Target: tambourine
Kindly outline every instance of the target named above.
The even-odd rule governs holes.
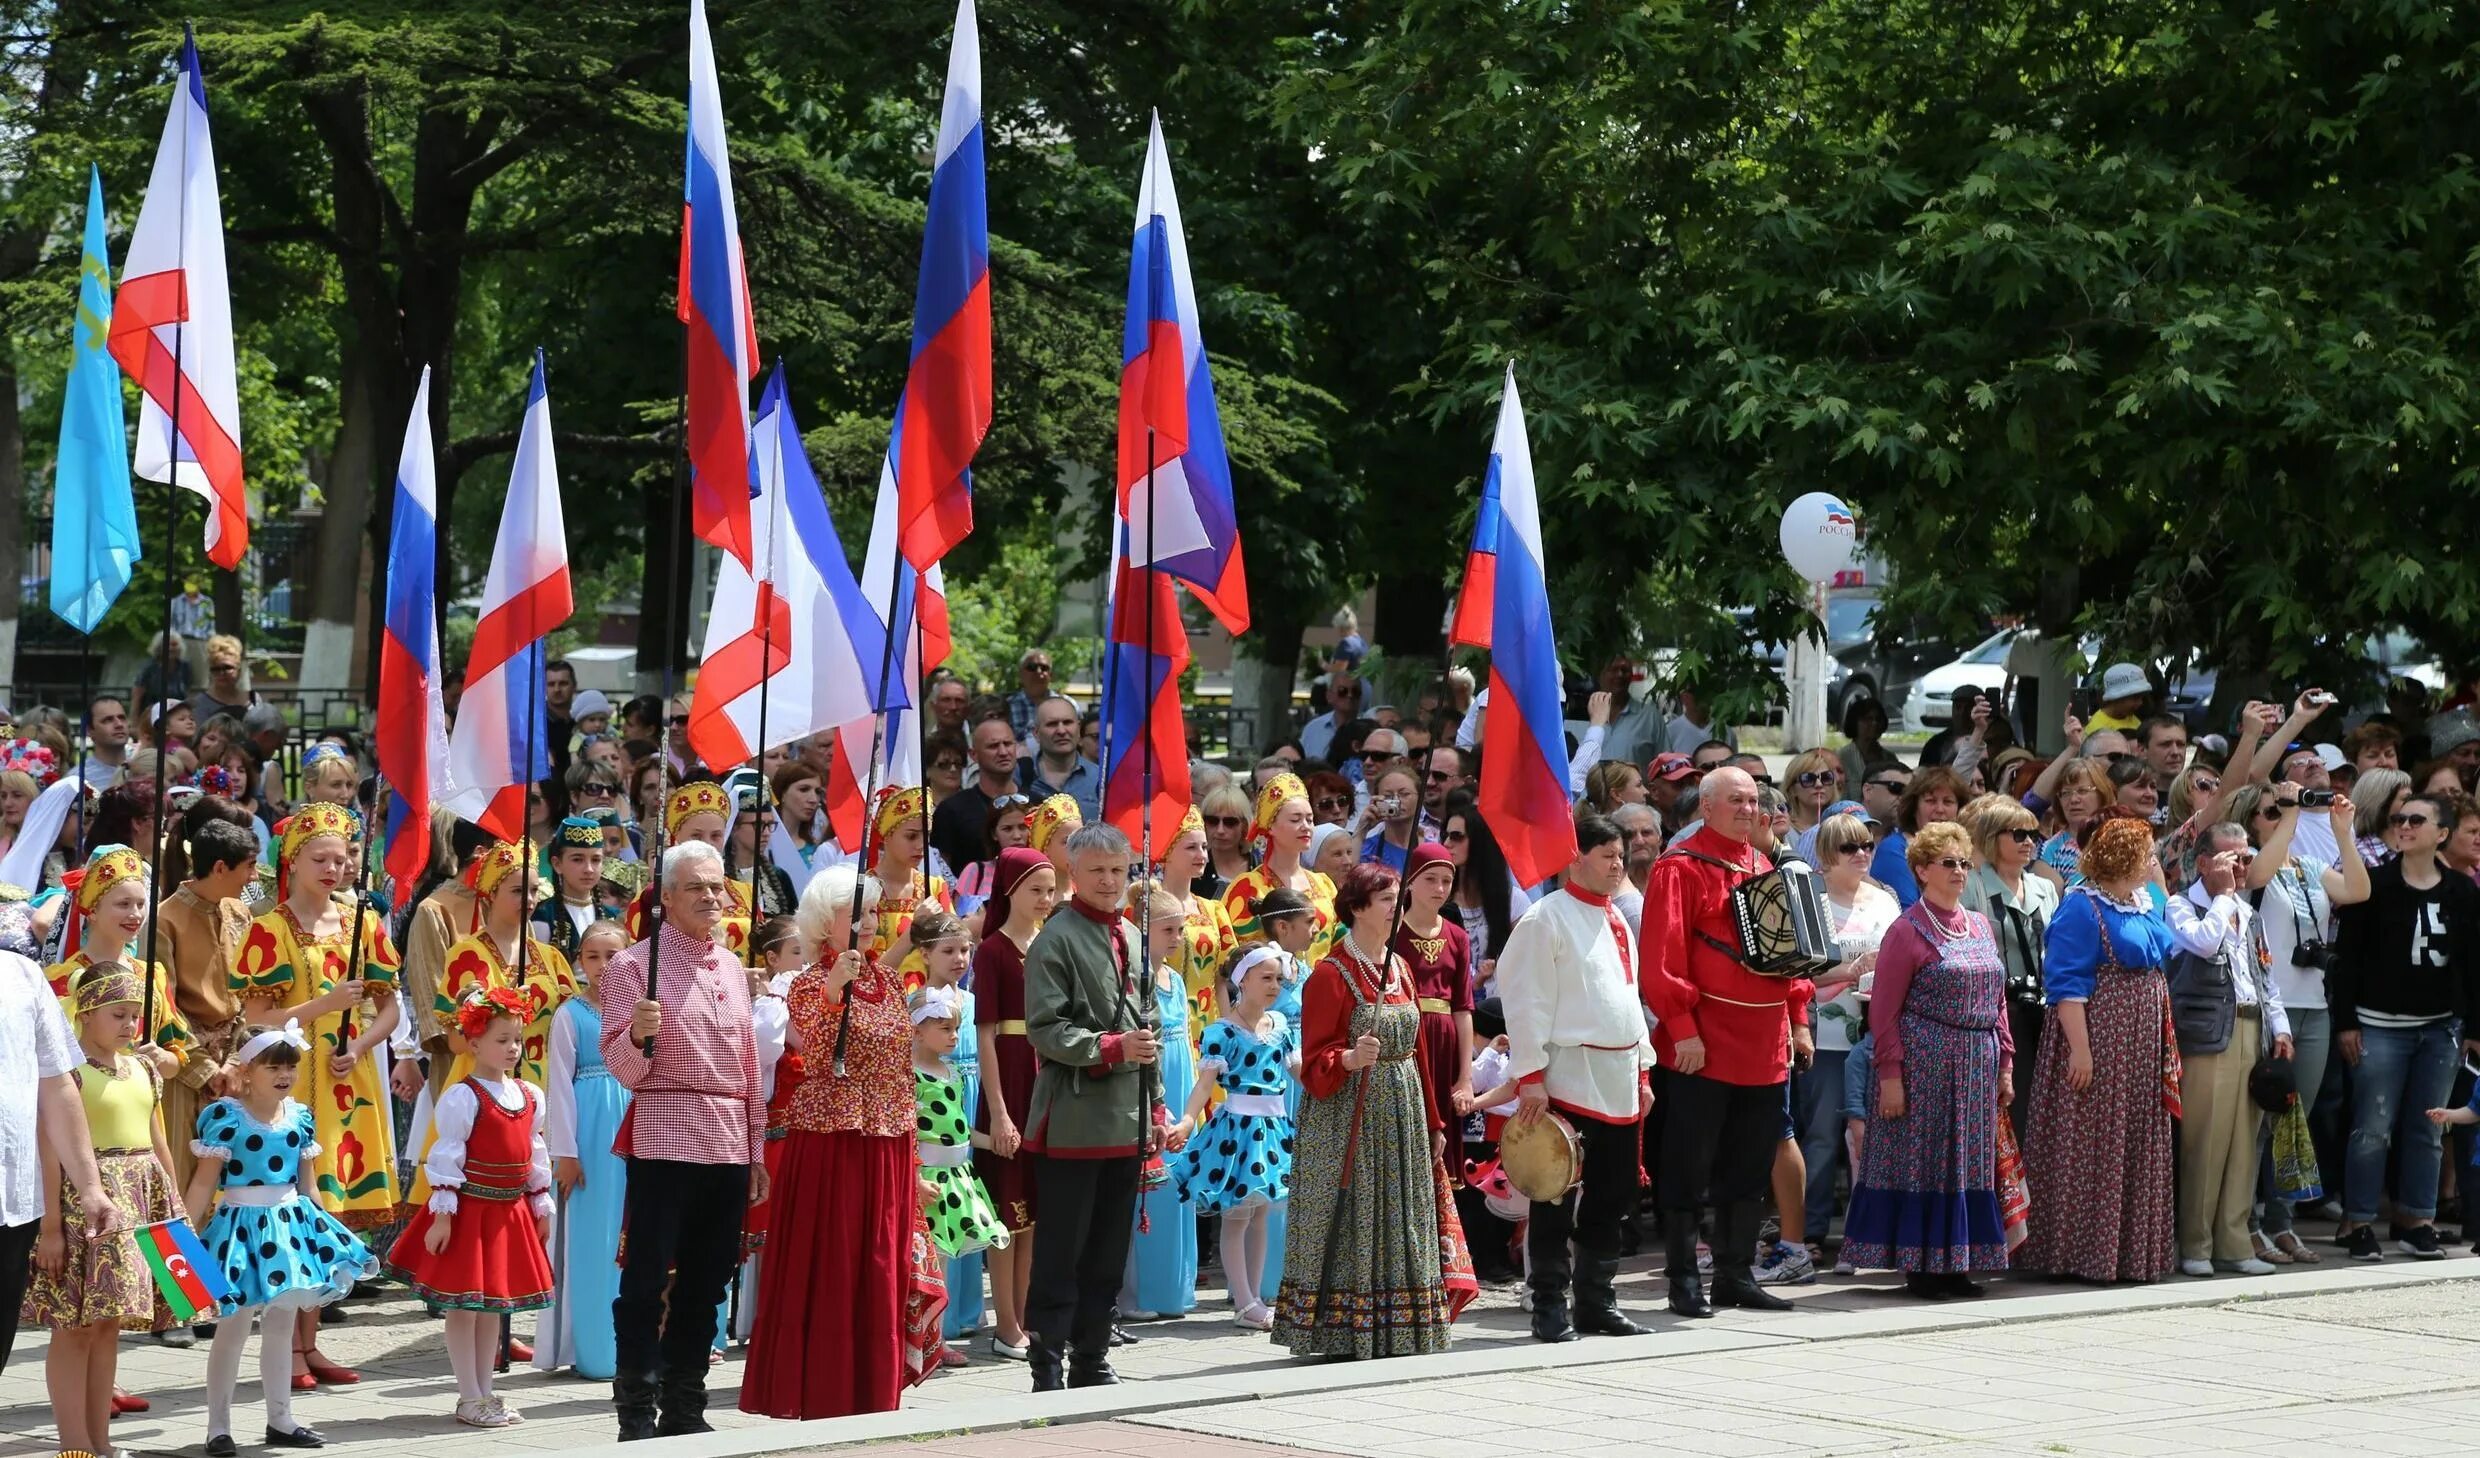
[[[1510,1185],[1519,1193],[1536,1202],[1556,1204],[1581,1185],[1582,1145],[1572,1125],[1554,1111],[1545,1110],[1538,1120],[1511,1119],[1501,1134],[1499,1145],[1500,1163]]]

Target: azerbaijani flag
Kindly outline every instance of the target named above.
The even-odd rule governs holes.
[[[168,1306],[176,1325],[188,1325],[203,1315],[213,1316],[236,1294],[186,1219],[177,1218],[141,1227],[134,1234],[158,1289]]]

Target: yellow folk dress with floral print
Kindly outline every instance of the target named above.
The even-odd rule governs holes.
[[[330,1012],[303,1030],[312,1040],[294,1097],[312,1107],[320,1152],[314,1161],[315,1185],[322,1204],[350,1229],[371,1229],[394,1221],[399,1200],[391,1112],[376,1050],[357,1060],[343,1079],[331,1073],[331,1060],[344,1048],[347,1012]],[[377,915],[364,915],[358,968],[352,947],[353,909],[340,906],[341,930],[324,938],[313,936],[285,904],[254,920],[234,968],[233,990],[246,1004],[276,1002],[275,1021],[284,1021],[283,1011],[328,994],[357,972],[371,991],[349,1014],[355,1036],[368,1028],[382,998],[394,998],[399,958]]]

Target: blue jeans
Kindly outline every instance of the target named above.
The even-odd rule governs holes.
[[[2427,1109],[2443,1105],[2451,1089],[2459,1045],[2457,1024],[2450,1018],[2413,1028],[2362,1027],[2362,1055],[2353,1073],[2352,1125],[2346,1161],[2345,1219],[2354,1225],[2374,1221],[2381,1203],[2389,1154],[2399,1142],[2395,1216],[2401,1224],[2424,1224],[2434,1217],[2442,1155],[2442,1131],[2426,1118]]]
[[[1844,1162],[1845,1142],[1843,1132],[1844,1072],[1849,1050],[1817,1050],[1812,1069],[1793,1078],[1794,1110],[1798,1138],[1806,1170],[1805,1227],[1811,1242],[1822,1242],[1828,1232],[1835,1205],[1836,1177]]]

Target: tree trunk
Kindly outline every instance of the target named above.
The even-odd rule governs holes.
[[[340,386],[340,421],[334,449],[329,462],[300,679],[303,687],[344,690],[351,686],[357,608],[361,599],[364,527],[371,507],[379,431],[370,382],[360,351],[347,341]]]
[[[1278,621],[1259,617],[1249,634],[1235,641],[1232,669],[1233,755],[1245,765],[1294,734],[1291,697],[1304,628],[1298,621]]]
[[[637,691],[642,694],[662,693],[667,681],[677,691],[687,667],[686,634],[691,596],[690,549],[694,541],[686,492],[674,492],[672,471],[650,476],[642,489],[645,519],[650,523],[670,520],[669,531],[649,531],[641,584],[636,669]]]
[[[14,686],[22,676],[16,670],[21,591],[16,580],[23,562],[23,531],[28,499],[17,375],[13,358],[0,355],[0,563],[7,566],[11,578],[0,592],[0,671],[6,671],[0,682]],[[21,690],[13,694],[0,693],[0,705],[15,706],[31,702],[31,697]]]

